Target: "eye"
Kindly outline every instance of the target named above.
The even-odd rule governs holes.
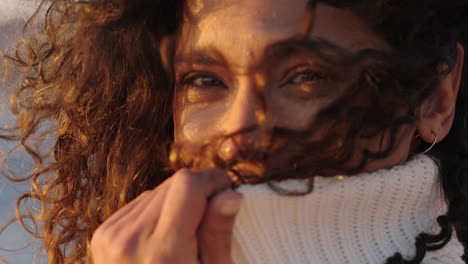
[[[300,70],[298,73],[297,71],[288,79],[287,83],[290,84],[301,84],[307,82],[322,80],[326,79],[325,75],[323,73],[309,69],[305,69],[307,70]]]
[[[184,97],[187,102],[196,104],[203,103],[212,103],[223,99],[229,94],[229,90],[227,85],[222,79],[211,73],[205,72],[193,72],[182,76],[179,82],[179,95]]]
[[[214,88],[218,87],[225,88],[227,87],[222,80],[215,76],[211,75],[207,73],[193,73],[185,76],[182,81],[182,85],[190,87],[201,88]]]
[[[330,91],[329,83],[330,79],[323,69],[316,69],[317,67],[312,68],[311,66],[308,65],[304,66],[300,66],[293,69],[285,76],[282,87],[282,90],[285,96],[296,99],[306,100],[328,96]]]

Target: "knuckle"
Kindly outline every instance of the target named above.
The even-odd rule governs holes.
[[[230,244],[231,240],[231,233],[226,230],[222,229],[216,229],[206,228],[202,230],[201,231],[200,235],[201,241],[201,243],[208,245],[212,245],[215,243],[219,245],[223,245]]]
[[[148,259],[147,263],[167,264],[172,263],[170,264],[177,263],[178,260],[176,256],[176,252],[168,247],[159,247],[154,255],[152,255],[150,259]]]
[[[135,242],[135,240],[130,237],[122,237],[120,238],[115,239],[111,242],[109,241],[107,248],[107,253],[110,259],[127,260],[131,260],[135,254],[135,249],[137,246]]]
[[[146,261],[145,262],[149,264],[151,263],[152,264],[156,263],[157,264],[172,264],[176,263],[176,259],[172,256],[164,254],[155,254],[157,255],[153,256]]]
[[[182,169],[173,174],[173,186],[184,195],[188,197],[193,195],[200,194],[210,195],[217,191],[229,186],[229,179],[223,177],[224,171],[219,169],[211,169],[196,171],[192,171],[188,169]]]
[[[94,232],[91,241],[91,248],[92,252],[97,252],[99,255],[104,256],[109,260],[115,260],[121,263],[126,263],[131,260],[134,254],[134,250],[136,246],[136,241],[138,241],[134,238],[138,235],[133,232],[123,231],[119,229],[113,227],[109,227],[104,224]]]
[[[129,252],[125,251],[122,247],[119,246],[119,244],[115,244],[110,247],[107,248],[106,253],[106,257],[112,260],[120,260],[118,261],[126,260],[130,260],[131,258]]]
[[[142,199],[146,197],[147,197],[153,193],[153,190],[147,190],[143,192],[137,197],[141,199]]]
[[[181,169],[174,175],[175,180],[174,178],[175,183],[173,184],[177,184],[186,187],[193,187],[199,184],[199,177],[194,177],[195,175],[193,174],[196,174],[188,169]]]
[[[134,246],[133,244],[128,242],[129,241],[120,241],[116,243],[111,248],[111,256],[113,256],[117,258],[129,258],[133,256],[135,252],[134,251]]]
[[[151,244],[159,246],[153,249],[152,254],[148,263],[152,263],[163,264],[169,263],[173,264],[178,263],[191,263],[186,260],[196,259],[197,245],[194,241],[188,240],[182,236],[175,236],[169,233],[159,233],[154,235],[151,240]]]
[[[106,232],[105,227],[106,226],[102,225],[98,227],[93,234],[91,240],[91,248],[93,249],[98,248],[105,243]]]

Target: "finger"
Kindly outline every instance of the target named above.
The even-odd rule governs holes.
[[[212,169],[200,171],[192,171],[185,169],[181,169],[173,176],[172,183],[167,193],[155,235],[158,239],[165,239],[167,246],[180,246],[178,242],[183,241],[190,241],[196,238],[197,231],[205,210],[208,198],[214,194],[228,187],[230,183],[230,181],[226,171],[219,169]]]
[[[144,204],[144,201],[151,199],[151,192],[153,191],[146,191],[142,193],[136,198],[119,209],[107,219],[104,220],[104,221],[99,228],[100,229],[107,227],[113,226],[116,222],[121,222],[124,217],[125,219],[128,215],[137,210]]]
[[[157,225],[166,196],[170,185],[168,184],[157,189],[159,190],[152,195],[151,199],[142,202],[142,207],[138,215],[133,219],[139,227],[140,230],[146,230],[148,235],[154,232]]]
[[[242,194],[239,193],[232,190],[227,190],[216,195],[209,203],[207,208],[198,233],[201,259],[203,264],[208,264],[231,263],[231,243],[233,227],[238,210],[239,211],[242,200]]]
[[[135,251],[138,247],[139,241],[142,241],[150,235],[156,225],[158,213],[161,206],[157,207],[158,200],[162,200],[170,184],[169,179],[155,189],[150,191],[146,191],[138,196],[138,197],[120,209],[100,226],[94,233],[91,241],[91,245],[95,261],[99,260],[100,257],[104,256],[104,260],[108,261],[110,256],[120,260],[133,258],[137,252]]]

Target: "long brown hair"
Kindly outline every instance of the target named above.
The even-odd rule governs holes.
[[[19,178],[5,172],[5,177],[15,181],[31,181],[32,190],[18,199],[17,210],[26,212],[17,220],[31,219],[40,229],[30,231],[42,240],[51,263],[84,263],[91,260],[90,241],[94,230],[112,214],[143,191],[157,186],[171,174],[167,169],[168,149],[173,140],[172,107],[174,89],[170,75],[164,69],[160,53],[161,39],[177,32],[183,17],[183,1],[150,0],[94,0],[90,1],[44,0],[39,8],[46,13],[37,12],[35,18],[43,21],[38,32],[19,44],[15,52],[6,57],[7,64],[23,75],[12,97],[12,110],[18,117],[18,127],[4,131],[4,140],[17,140],[35,162],[35,168],[30,174]],[[462,42],[466,48],[467,16],[458,11],[468,9],[466,0],[453,0],[449,5],[441,0],[416,0],[402,7],[394,1],[324,1],[340,8],[350,8],[366,19],[376,32],[391,44],[401,58],[410,57],[412,62],[403,72],[400,67],[378,68],[382,72],[366,71],[361,73],[359,83],[378,96],[385,97],[384,104],[374,103],[374,107],[386,108],[390,111],[369,111],[365,108],[353,116],[353,126],[346,129],[358,135],[356,128],[363,124],[377,126],[372,128],[385,129],[418,122],[411,111],[406,120],[392,120],[394,103],[401,103],[413,110],[432,93],[440,75],[436,66],[442,63],[453,65],[455,42]],[[468,151],[464,122],[466,115],[466,99],[462,88],[457,107],[457,114],[454,127],[447,139],[436,147],[432,153],[441,163],[442,186],[449,203],[449,211],[440,221],[444,228],[439,236],[432,237],[424,234],[417,239],[417,256],[406,262],[396,253],[387,263],[420,263],[426,251],[439,249],[433,243],[444,245],[455,229],[461,241],[468,241],[468,234],[465,227],[468,223],[467,197],[468,183],[465,164]],[[342,107],[347,101],[338,101],[321,114],[329,120],[332,115],[343,121],[351,114]],[[382,153],[367,153],[368,158],[377,159],[390,155],[394,142]],[[26,210],[33,201],[39,201],[42,206],[38,213]],[[54,138],[54,145],[45,149],[40,144],[51,134]],[[398,86],[384,81],[394,78],[395,74],[400,76]],[[300,135],[288,134],[287,137],[300,139]],[[307,161],[307,170],[316,165]],[[379,120],[389,120],[383,125]],[[407,95],[403,101],[397,98]],[[396,90],[384,88],[402,88]]]
[[[28,207],[28,200],[40,201],[42,209],[38,214],[31,213],[21,216],[19,220],[29,218],[42,225],[40,230],[29,230],[36,236],[41,238],[51,263],[83,263],[90,254],[89,241],[95,229],[114,212],[143,191],[156,186],[168,176],[163,164],[166,159],[167,146],[172,140],[172,89],[166,74],[163,69],[159,53],[159,42],[164,35],[170,34],[177,28],[179,4],[168,1],[72,1],[55,0],[43,1],[35,19],[42,19],[45,10],[45,23],[35,23],[29,20],[29,26],[40,25],[39,33],[18,44],[14,53],[6,57],[7,67],[13,67],[22,74],[22,81],[18,85],[12,97],[12,110],[18,117],[17,129],[5,131],[9,139],[16,139],[35,162],[35,168],[29,175],[18,177],[6,176],[15,181],[31,180],[32,190],[18,199],[17,209]],[[48,148],[40,148],[35,145],[51,134],[55,136],[54,145]]]

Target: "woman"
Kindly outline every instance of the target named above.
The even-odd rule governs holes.
[[[48,8],[44,30],[17,48],[17,53],[7,59],[24,72],[24,78],[13,98],[13,110],[19,115],[18,139],[38,164],[28,178],[33,178],[33,191],[22,198],[42,201],[43,211],[30,217],[42,225],[40,234],[51,263],[229,263],[231,258],[237,263],[462,263],[468,218],[466,191],[465,97],[459,90],[462,80],[468,4],[464,1],[419,0],[402,3],[396,1],[214,0],[162,1],[124,1],[98,0],[82,2],[56,0],[42,4]],[[44,141],[44,127],[44,123],[57,138],[48,153],[32,144]],[[426,156],[416,153],[429,152],[439,166]],[[446,202],[442,199],[435,188],[442,188]],[[286,219],[277,216],[287,211]]]

